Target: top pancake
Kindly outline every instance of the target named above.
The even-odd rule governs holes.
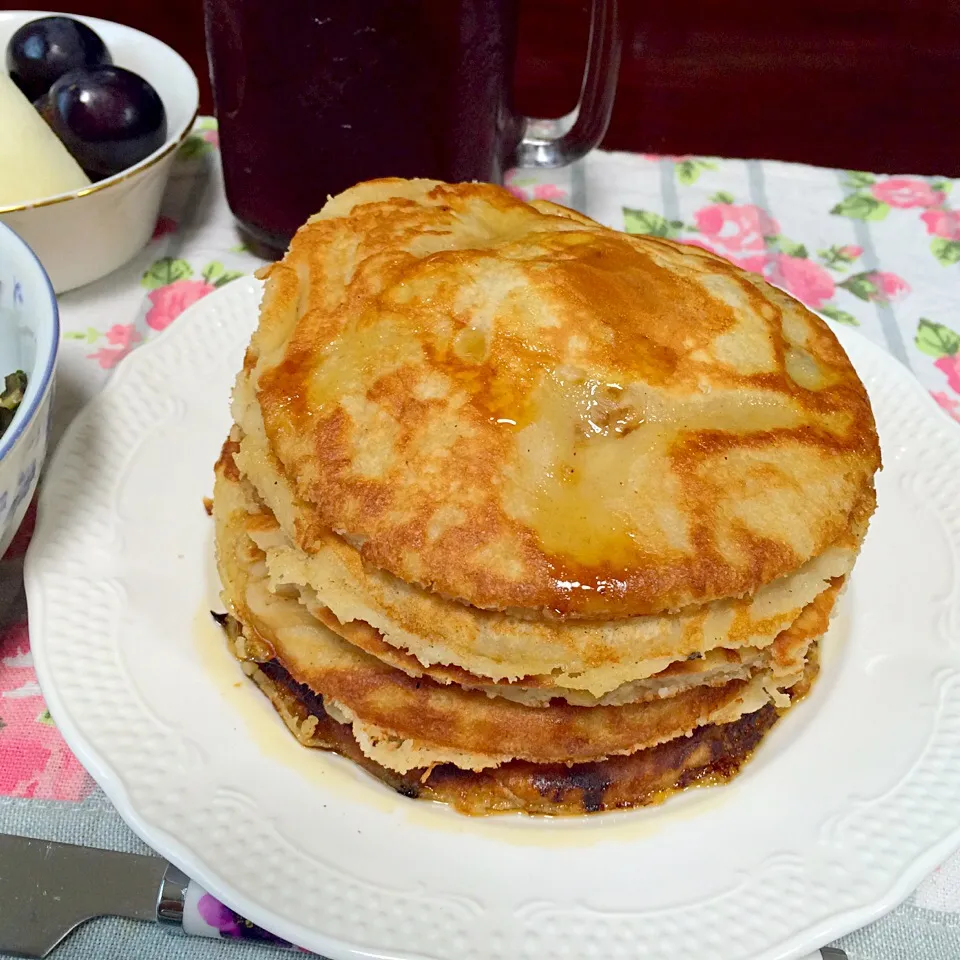
[[[548,203],[522,204],[503,189],[485,185],[386,180],[359,185],[335,198],[298,232],[284,261],[269,267],[260,321],[241,375],[252,381],[270,446],[305,505],[297,521],[298,546],[306,550],[320,530],[332,529],[359,548],[365,562],[442,594],[488,610],[522,609],[607,619],[675,610],[689,604],[747,594],[822,553],[872,510],[879,447],[867,394],[830,329],[795,300],[707,252],[656,238],[626,236]]]

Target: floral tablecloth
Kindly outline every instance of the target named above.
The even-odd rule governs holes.
[[[911,370],[948,416],[960,421],[960,182],[934,176],[885,176],[769,162],[595,152],[573,167],[543,175],[518,171],[509,178],[510,189],[519,196],[545,198],[567,204],[614,228],[669,237],[710,249],[778,284],[826,316],[855,328],[890,352]],[[171,324],[192,303],[262,263],[241,243],[222,195],[215,121],[203,117],[181,150],[152,242],[126,266],[104,280],[60,297],[63,337],[53,432],[57,438],[82,405],[100,389],[122,358]],[[30,516],[0,567],[0,831],[127,850],[145,850],[63,743],[45,707],[33,670],[22,585],[22,558],[33,526]],[[853,960],[937,960],[960,957],[960,858],[957,854],[926,880],[911,898],[885,918],[837,942]],[[191,958],[238,957],[247,946],[171,938],[153,926],[104,918],[82,927],[59,951],[64,960],[108,960],[135,956]],[[257,956],[284,956],[265,946]]]

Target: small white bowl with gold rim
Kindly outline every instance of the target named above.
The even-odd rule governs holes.
[[[163,145],[139,163],[115,175],[75,191],[34,199],[17,205],[0,207],[0,221],[14,230],[33,249],[49,275],[55,291],[61,293],[93,281],[117,269],[140,251],[153,233],[162,196],[178,146],[187,137],[197,112],[199,100],[198,80],[186,61],[166,44],[138,30],[106,20],[68,14],[86,23],[100,35],[117,65],[133,70],[155,87],[165,107],[168,135]],[[12,34],[23,24],[52,13],[45,11],[0,11],[0,52],[4,51]]]

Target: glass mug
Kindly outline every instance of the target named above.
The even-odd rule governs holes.
[[[585,72],[576,121],[570,131],[556,139],[537,138],[528,133],[532,121],[512,110],[511,84],[520,0],[204,0],[207,49],[219,126],[226,195],[235,217],[250,235],[275,253],[283,253],[296,229],[331,196],[359,181],[385,176],[426,177],[454,182],[476,180],[499,183],[510,166],[555,167],[570,163],[600,143],[608,125],[615,91],[620,51],[616,0],[594,0]]]

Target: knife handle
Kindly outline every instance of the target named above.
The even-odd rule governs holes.
[[[225,940],[257,942],[304,953],[308,952],[272,934],[236,913],[207,892],[173,865],[168,864],[158,895],[157,906],[157,920],[172,932]]]

